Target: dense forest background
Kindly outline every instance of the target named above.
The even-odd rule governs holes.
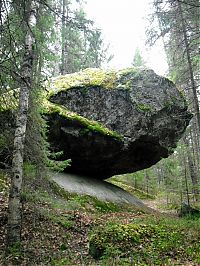
[[[16,226],[16,219],[21,224],[21,195],[22,187],[28,182],[23,174],[24,166],[31,165],[37,166],[36,174],[40,184],[44,183],[43,174],[48,166],[54,166],[55,154],[51,153],[46,137],[48,128],[42,114],[40,102],[45,89],[44,84],[52,77],[82,70],[89,67],[100,68],[113,58],[112,52],[104,41],[102,31],[95,26],[95,22],[89,19],[84,11],[84,0],[58,0],[54,1],[48,0],[39,0],[16,1],[0,0],[0,112],[13,108],[12,117],[3,121],[0,131],[0,165],[2,169],[12,166],[12,173],[9,208],[8,246],[20,241],[20,234],[21,226]],[[187,130],[174,152],[169,158],[162,160],[154,166],[148,169],[131,174],[114,177],[112,181],[123,187],[130,186],[143,193],[144,197],[148,195],[153,198],[159,197],[167,201],[166,208],[179,208],[182,202],[190,205],[200,200],[200,117],[199,103],[200,53],[199,47],[200,33],[200,8],[198,0],[185,1],[177,0],[153,0],[152,5],[152,13],[148,17],[150,26],[146,31],[148,46],[153,46],[160,37],[163,42],[169,68],[167,77],[173,81],[186,98],[193,117]],[[145,62],[139,48],[134,53],[132,67],[145,67]],[[13,139],[13,128],[15,128],[15,134]],[[60,169],[64,166],[61,161]],[[17,191],[12,189],[17,186]]]

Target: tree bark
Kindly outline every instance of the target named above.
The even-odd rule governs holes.
[[[61,61],[61,70],[60,68],[61,75],[65,74],[66,72],[66,46],[67,48],[66,39],[66,12],[67,4],[67,0],[62,0],[62,20],[61,37],[62,44]]]
[[[22,207],[21,200],[21,189],[23,177],[23,161],[24,143],[26,132],[27,119],[27,115],[29,103],[29,93],[31,89],[32,85],[32,81],[34,53],[33,47],[35,40],[33,35],[31,29],[35,24],[34,7],[34,1],[25,1],[24,4],[24,16],[22,19],[24,23],[24,27],[26,31],[25,42],[24,40],[25,49],[24,56],[21,67],[20,89],[19,106],[18,114],[16,120],[16,127],[14,140],[14,144],[12,166],[11,186],[10,189],[8,209],[8,216],[7,239],[7,249],[16,245],[20,244],[21,238]]]
[[[190,206],[189,189],[188,185],[187,170],[187,164],[185,156],[185,154],[183,154],[183,158],[184,166],[185,170],[184,168],[184,181],[185,189],[186,193],[187,205]]]
[[[187,157],[188,163],[188,168],[192,183],[192,190],[196,201],[200,200],[199,199],[199,185],[197,171],[195,170],[197,170],[194,163],[195,163],[194,157],[193,159],[192,156],[190,149],[189,142],[186,138],[184,138],[184,142],[186,146]]]
[[[190,49],[188,39],[185,22],[184,20],[182,6],[181,7],[181,2],[177,0],[178,6],[178,10],[180,15],[182,31],[183,33],[184,40],[186,51],[187,60],[189,73],[190,77],[191,86],[192,88],[193,98],[194,104],[193,102],[196,117],[197,119],[198,129],[200,133],[200,114],[198,98],[197,93],[194,76],[193,70],[191,57],[190,53]]]

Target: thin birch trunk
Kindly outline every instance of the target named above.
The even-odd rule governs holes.
[[[16,120],[16,127],[14,141],[12,168],[11,184],[9,197],[8,214],[7,241],[7,249],[16,245],[19,245],[21,240],[21,230],[22,214],[21,193],[21,189],[23,177],[23,163],[24,143],[26,132],[27,119],[27,115],[29,103],[29,95],[32,85],[33,63],[34,55],[33,46],[35,41],[31,29],[35,24],[35,18],[34,14],[33,1],[24,2],[25,7],[25,11],[24,15],[23,20],[25,27],[26,32],[25,41],[25,51],[21,69],[20,91],[19,104],[19,109],[18,114]]]

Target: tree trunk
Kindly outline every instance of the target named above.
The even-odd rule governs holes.
[[[196,201],[198,201],[199,197],[199,191],[198,187],[199,185],[197,173],[196,168],[194,164],[195,161],[193,157],[192,159],[192,155],[190,149],[189,143],[187,139],[185,137],[184,142],[186,146],[187,157],[188,163],[188,168],[190,175],[192,183],[192,188],[194,196]]]
[[[34,13],[33,1],[25,1],[24,4],[24,17],[21,19],[24,23],[24,27],[26,31],[25,42],[25,49],[24,56],[21,67],[20,92],[19,103],[19,107],[18,114],[16,120],[16,127],[14,140],[14,144],[12,166],[11,186],[10,189],[8,209],[8,216],[7,239],[7,248],[9,251],[9,248],[20,244],[21,238],[21,229],[22,213],[21,194],[21,190],[23,175],[23,162],[24,142],[26,133],[27,115],[29,100],[29,93],[32,86],[33,63],[34,55],[33,46],[35,41],[31,29],[35,24],[35,18]]]
[[[187,164],[185,156],[185,154],[183,155],[184,159],[184,168],[185,166],[184,173],[184,184],[185,182],[184,186],[185,184],[186,197],[187,201],[187,205],[190,206],[189,190],[188,184],[187,173]]]
[[[147,172],[148,171],[145,171],[145,175],[146,185],[146,193],[149,194],[149,176]]]
[[[192,188],[194,196],[196,201],[198,201],[199,197],[198,181],[197,175],[195,169],[195,165],[194,167],[193,161],[191,157],[191,155],[192,154],[188,153],[188,162],[190,174],[193,188]]]
[[[199,134],[198,127],[196,122],[197,121],[193,119],[191,124],[190,133],[190,137],[192,142],[193,148],[194,158],[196,159],[195,162],[195,164],[198,172],[200,170],[199,165],[200,167],[200,155],[199,150],[200,152]]]
[[[66,40],[66,14],[67,0],[62,0],[62,20],[61,37],[62,44],[61,61],[61,66],[60,71],[61,75],[65,74],[66,72],[66,45],[67,47]]]
[[[196,87],[195,83],[193,70],[191,57],[190,53],[190,49],[187,35],[185,21],[183,16],[183,12],[181,4],[182,3],[178,0],[177,0],[179,13],[180,15],[182,31],[183,31],[184,43],[185,44],[187,60],[189,73],[193,96],[193,103],[196,117],[198,126],[199,133],[200,131],[200,114],[198,98],[197,93]]]

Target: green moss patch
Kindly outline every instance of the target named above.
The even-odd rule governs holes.
[[[67,90],[67,89],[77,87],[75,88],[85,89],[88,87],[101,87],[105,89],[112,89],[117,88],[120,84],[126,88],[130,88],[130,79],[132,80],[141,77],[141,69],[133,68],[129,68],[118,71],[114,70],[106,70],[91,68],[89,68],[82,71],[76,73],[64,75],[51,80],[47,87],[49,91],[48,98],[53,95],[59,92]]]
[[[138,264],[132,264],[135,265],[174,265],[172,260],[179,261],[184,261],[189,260],[200,264],[200,227],[198,222],[189,222],[187,226],[184,220],[177,220],[177,222],[166,219],[145,219],[145,223],[140,218],[135,218],[132,223],[124,224],[114,222],[99,226],[91,231],[89,240],[90,254],[97,259],[101,258],[102,261],[108,261],[108,259],[118,257],[119,265],[132,265],[127,263],[133,261]],[[175,265],[184,265],[180,263]],[[193,223],[193,227],[189,227],[192,225]]]
[[[137,110],[141,112],[148,112],[152,111],[152,106],[142,103],[137,103],[136,106]]]
[[[80,72],[65,75],[65,76],[56,77],[56,79],[52,79],[49,88],[49,93],[48,97],[49,97],[59,92],[64,91],[67,89],[75,87],[83,88],[83,89],[88,87],[95,86],[93,87],[100,86],[110,89],[113,88],[116,83],[117,79],[116,71],[112,70],[107,71],[99,69],[95,69],[90,68],[92,69],[86,69]]]

